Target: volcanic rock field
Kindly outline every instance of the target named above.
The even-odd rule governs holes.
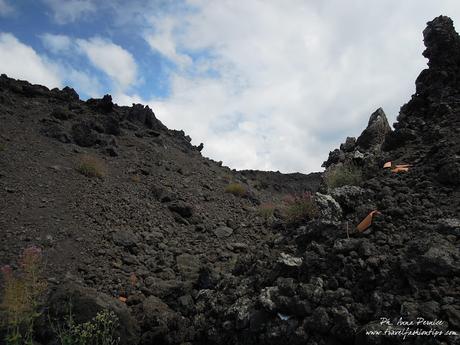
[[[296,344],[300,345],[460,344],[460,38],[450,18],[441,16],[428,23],[423,35],[428,66],[415,80],[416,92],[402,108],[392,130],[382,109],[369,109],[369,124],[358,138],[344,138],[344,143],[325,157],[325,172],[307,174],[233,170],[201,155],[203,145],[195,146],[184,132],[166,128],[149,107],[138,104],[128,107],[114,104],[110,95],[84,101],[69,87],[59,90],[0,76],[0,264],[19,271],[18,255],[26,248],[36,248],[43,257],[42,275],[47,288],[40,298],[40,315],[34,324],[35,344],[59,344],[49,323],[50,317],[63,320],[70,300],[76,321],[87,322],[101,310],[112,310],[120,323],[115,331],[122,345],[193,344]],[[358,177],[354,183],[331,184],[331,175],[341,169]],[[406,330],[441,331],[438,336],[423,334],[400,335]],[[0,340],[5,338],[7,330],[0,329]],[[2,276],[0,289],[6,284]],[[414,326],[403,322],[420,322]]]

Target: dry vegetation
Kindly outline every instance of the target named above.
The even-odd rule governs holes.
[[[268,202],[269,203],[264,203],[259,206],[258,211],[258,215],[262,217],[263,219],[268,220],[272,218],[273,218],[275,209],[276,209],[276,205],[274,203]]]
[[[299,195],[289,195],[284,198],[283,203],[283,213],[288,223],[298,223],[302,221],[314,219],[318,216],[318,209],[311,193],[307,192]]]
[[[247,192],[246,188],[242,185],[238,183],[231,183],[225,188],[225,192],[228,193],[232,194],[236,196],[242,197],[246,195],[247,193]]]
[[[131,181],[135,183],[137,183],[141,182],[141,176],[137,174],[136,175],[132,175],[131,177]]]
[[[363,178],[361,169],[354,165],[339,165],[325,172],[324,176],[325,182],[328,188],[331,189],[339,187],[346,185],[360,185]]]
[[[6,336],[5,341],[7,345],[12,345],[33,344],[33,335],[34,323],[40,315],[38,311],[42,296],[46,289],[46,281],[41,277],[42,269],[42,254],[39,248],[33,246],[24,250],[20,259],[21,272],[14,272],[10,266],[3,266],[1,270],[3,274],[4,282],[4,288],[0,308],[2,324],[6,331]]]
[[[81,155],[77,168],[80,173],[88,177],[93,177],[102,178],[107,175],[107,167],[105,163],[100,159],[94,156],[90,155]]]

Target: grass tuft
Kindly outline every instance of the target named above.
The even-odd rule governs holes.
[[[361,169],[354,165],[339,165],[325,172],[324,175],[325,182],[328,188],[331,189],[347,185],[361,185],[363,177]]]
[[[5,327],[6,333],[5,344],[10,345],[33,344],[33,336],[34,322],[41,315],[38,311],[41,298],[46,289],[46,281],[41,277],[42,269],[42,253],[40,248],[32,246],[25,249],[22,254],[20,260],[21,272],[14,272],[10,266],[6,265],[1,268],[4,280],[4,289],[0,306],[1,318],[3,321],[2,327]]]
[[[64,325],[58,324],[52,324],[52,327],[59,341],[60,345],[119,345],[120,339],[114,335],[119,325],[119,320],[113,311],[105,310],[99,311],[93,319],[84,323],[78,324],[75,322],[70,306],[69,310],[69,314],[66,319]]]
[[[242,185],[238,183],[231,183],[225,188],[225,192],[228,193],[232,194],[236,196],[242,197],[246,195],[247,193],[247,192],[246,188]]]
[[[284,198],[283,203],[283,213],[288,223],[293,224],[299,223],[303,221],[314,219],[318,216],[318,209],[313,198],[313,196],[310,192],[306,192],[299,195],[289,195]]]
[[[260,205],[258,209],[258,215],[262,217],[263,219],[268,220],[273,218],[276,207],[273,203],[268,202]]]
[[[131,176],[131,181],[134,183],[140,183],[141,181],[141,176],[138,174],[134,175]]]
[[[93,177],[102,178],[107,175],[107,168],[104,162],[100,159],[94,156],[88,155],[81,156],[77,167],[77,171],[84,175],[88,177]]]

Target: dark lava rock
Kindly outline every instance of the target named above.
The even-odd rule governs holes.
[[[173,203],[169,205],[168,204],[168,209],[178,214],[182,217],[185,218],[191,218],[194,212],[194,209],[192,205],[187,203],[183,201],[177,201]]]
[[[179,271],[184,280],[190,281],[194,284],[198,279],[201,268],[200,261],[198,257],[196,256],[184,253],[176,257],[176,264]]]
[[[22,87],[23,94],[29,97],[34,97],[45,96],[49,95],[49,90],[47,87],[39,85],[35,85],[27,84]]]
[[[111,147],[106,147],[104,151],[108,156],[113,157],[117,157],[119,154],[117,150],[115,149],[117,148]]]
[[[336,149],[335,150],[330,152],[329,155],[328,160],[323,163],[322,166],[322,167],[326,167],[326,168],[334,164],[337,164],[345,161],[346,157],[344,152],[342,150]]]
[[[124,247],[128,249],[131,249],[137,246],[138,239],[136,235],[132,232],[128,230],[123,230],[125,231],[118,231],[113,234],[112,237],[113,242],[117,245]]]
[[[93,146],[97,143],[98,139],[97,135],[88,124],[84,123],[77,123],[79,124],[74,124],[71,129],[72,136],[76,144],[83,147],[89,147]]]
[[[456,218],[448,218],[444,219],[440,219],[438,222],[438,227],[440,231],[445,233],[449,235],[454,235],[458,237],[460,237],[460,219]]]
[[[64,322],[69,315],[69,308],[71,308],[72,316],[76,323],[81,323],[89,321],[99,312],[106,310],[114,312],[118,319],[119,325],[116,329],[116,335],[120,337],[120,344],[125,345],[137,344],[139,340],[139,331],[137,323],[130,313],[126,305],[114,298],[103,293],[100,293],[95,290],[77,285],[73,283],[68,283],[59,286],[52,293],[49,300],[49,312],[51,317]]]
[[[358,327],[354,317],[345,307],[342,306],[337,308],[333,308],[331,312],[332,316],[332,321],[333,325],[331,330],[331,334],[332,334],[338,338],[349,342],[354,339]]]
[[[143,317],[142,322],[142,328],[146,330],[142,336],[141,343],[146,345],[154,343],[165,344],[181,344],[193,335],[193,330],[190,326],[188,320],[179,314],[173,311],[168,305],[158,298],[154,296],[150,296],[142,302],[142,313]]]
[[[138,334],[130,311],[141,328],[140,345],[161,344],[178,345],[209,344],[377,345],[401,343],[439,345],[451,343],[452,338],[414,337],[404,341],[398,337],[368,336],[363,329],[386,330],[378,324],[381,316],[391,319],[422,317],[443,320],[445,329],[459,330],[460,324],[458,301],[460,285],[458,158],[460,151],[460,58],[459,39],[449,18],[439,17],[429,23],[425,31],[426,55],[430,60],[429,68],[422,72],[416,82],[416,93],[401,110],[392,133],[381,110],[372,114],[368,127],[358,139],[348,138],[340,148],[332,152],[326,166],[335,170],[334,164],[353,165],[363,173],[361,187],[321,188],[322,174],[282,174],[278,172],[234,171],[202,156],[183,131],[165,129],[150,109],[141,105],[120,108],[108,98],[82,103],[77,96],[62,97],[63,91],[38,88],[26,82],[0,77],[1,118],[0,133],[0,225],[3,234],[0,243],[0,265],[14,262],[18,249],[34,244],[42,247],[46,262],[44,269],[54,299],[50,312],[60,318],[67,316],[65,306],[69,296],[74,298],[79,320],[86,321],[105,307],[119,314],[123,343],[139,345],[137,337],[130,341],[128,334]],[[120,157],[104,159],[110,164],[110,173],[104,179],[90,179],[71,172],[80,149],[72,145],[60,145],[38,132],[68,142],[68,133],[98,159],[111,147],[120,151]],[[285,221],[278,205],[286,194],[317,193],[315,199],[321,212],[312,220],[301,220],[296,225]],[[252,191],[251,199],[238,198],[223,192],[228,184],[238,180]],[[351,231],[369,212],[378,209],[370,228],[362,233]],[[388,161],[411,164],[408,172],[394,173],[381,167]],[[262,219],[256,200],[276,207],[271,219]],[[67,276],[106,294],[83,288],[63,288]],[[60,114],[49,116],[57,108],[68,109],[73,118]],[[45,345],[54,345],[53,339],[42,337],[35,342]],[[52,333],[45,321],[35,327]],[[128,297],[124,305],[117,300],[118,296]],[[379,150],[384,137],[385,151]],[[35,114],[42,114],[43,120],[38,121]]]
[[[219,238],[225,238],[231,236],[233,233],[233,229],[229,227],[225,226],[221,226],[213,230],[215,235]]]
[[[440,167],[438,175],[438,180],[442,183],[449,185],[460,185],[460,156],[457,156],[450,161]]]
[[[153,197],[157,200],[163,203],[171,202],[172,201],[176,199],[175,195],[162,186],[156,185],[152,185],[150,189]]]
[[[380,147],[384,140],[386,135],[391,132],[391,128],[388,123],[387,117],[382,108],[379,108],[372,114],[369,120],[367,128],[363,131],[356,141],[356,145],[365,150],[368,150],[374,147],[380,148]]]
[[[165,130],[166,128],[155,116],[152,110],[148,106],[144,106],[140,104],[133,104],[133,105],[129,112],[128,116],[128,120],[132,122],[137,122],[151,129],[160,130]]]
[[[455,31],[453,22],[448,16],[440,16],[427,23],[427,27],[423,32],[424,42],[427,49],[422,53],[429,60],[428,65],[435,68],[437,67],[444,68],[447,66],[458,66],[460,61],[460,37]]]
[[[340,145],[340,150],[346,152],[352,152],[354,149],[356,145],[356,138],[354,137],[347,137],[345,143],[344,143]]]
[[[104,113],[108,113],[112,111],[114,106],[111,95],[106,94],[108,95],[104,95],[102,99],[92,99],[92,98],[87,100],[88,105],[89,105],[94,109]]]
[[[104,132],[111,135],[116,135],[116,136],[121,134],[120,124],[118,120],[115,117],[111,116],[107,116],[104,120]]]
[[[64,87],[60,93],[60,98],[70,101],[77,101],[79,100],[79,96],[77,92],[74,89],[67,86],[65,87]]]
[[[44,126],[41,131],[42,134],[48,137],[53,138],[63,143],[69,143],[72,141],[71,140],[68,134],[67,134],[62,126],[56,123],[49,123]]]
[[[73,115],[70,111],[63,108],[56,108],[51,112],[51,116],[60,120],[67,120],[73,117]]]

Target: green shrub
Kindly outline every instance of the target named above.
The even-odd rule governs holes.
[[[258,215],[265,219],[266,220],[273,218],[275,209],[276,208],[274,204],[272,203],[264,203],[260,205],[258,209]]]
[[[0,152],[4,151],[6,149],[6,145],[1,143],[0,144]]]
[[[285,217],[287,222],[291,224],[313,219],[318,216],[318,209],[315,203],[311,193],[307,192],[299,195],[290,195],[284,198],[283,203],[283,213]]]
[[[247,192],[245,187],[242,185],[238,183],[232,183],[228,185],[225,190],[226,193],[230,193],[236,196],[242,197],[246,195]]]
[[[66,319],[64,325],[51,325],[59,341],[59,345],[115,345],[119,344],[120,339],[114,335],[119,323],[117,317],[112,311],[106,310],[101,311],[90,321],[78,325],[73,318],[70,305],[69,310],[69,314]]]
[[[38,311],[41,298],[46,289],[46,282],[41,278],[42,266],[42,256],[41,249],[32,246],[25,249],[22,254],[20,260],[21,272],[14,272],[9,265],[3,266],[1,270],[3,274],[5,284],[0,307],[2,324],[6,331],[5,343],[8,345],[14,345],[33,344],[33,336],[34,322],[41,315]]]
[[[324,177],[327,187],[331,189],[347,185],[360,185],[362,181],[362,173],[361,169],[354,165],[339,165],[325,172]]]
[[[102,178],[107,175],[107,168],[104,162],[98,158],[94,156],[88,155],[84,155],[80,157],[79,163],[77,167],[77,171],[84,175],[88,177],[95,177]]]

